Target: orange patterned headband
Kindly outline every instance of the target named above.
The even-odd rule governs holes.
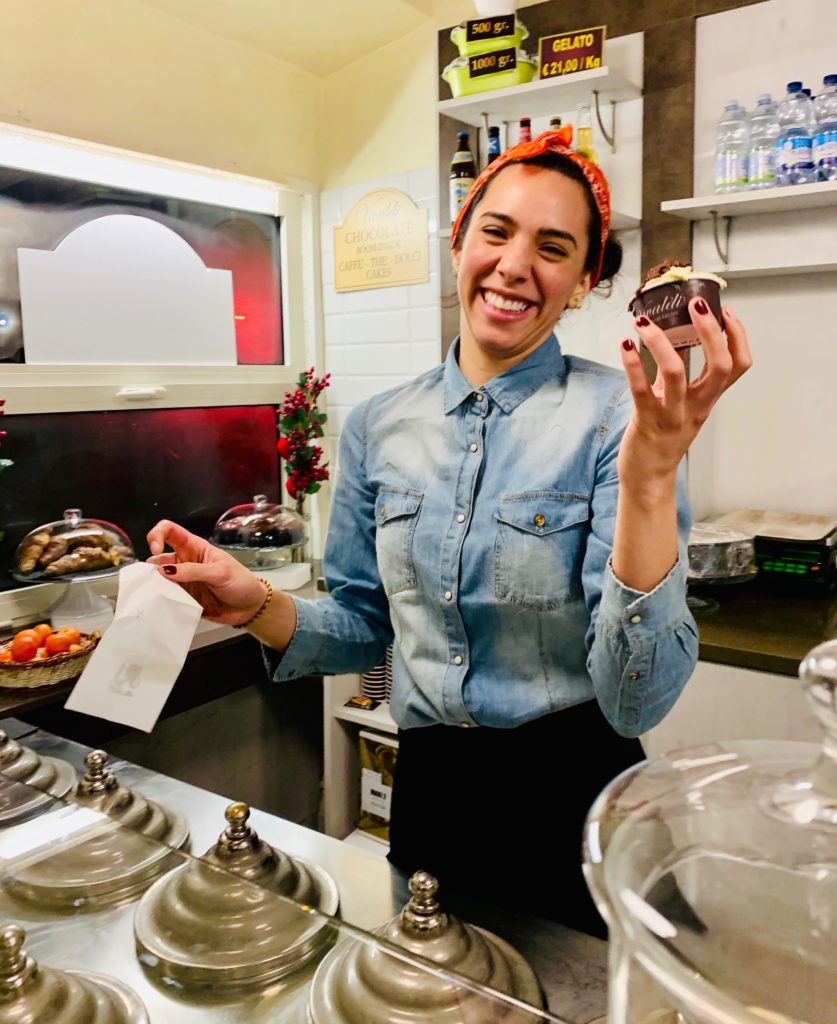
[[[591,286],[595,286],[601,275],[605,244],[609,233],[611,220],[610,195],[606,179],[600,168],[575,152],[571,148],[573,130],[570,124],[557,131],[546,131],[530,142],[524,142],[507,149],[483,169],[468,194],[454,224],[451,234],[451,247],[456,248],[461,227],[471,208],[475,197],[493,176],[510,163],[520,163],[549,152],[560,154],[572,160],[580,169],[588,183],[600,215],[601,227],[599,262],[593,276]]]

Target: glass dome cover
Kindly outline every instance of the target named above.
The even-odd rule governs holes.
[[[259,494],[254,497],[252,503],[244,503],[228,509],[216,522],[210,540],[213,545],[228,551],[245,564],[252,567],[275,567],[291,560],[293,550],[304,546],[307,539],[307,526],[302,517],[291,508],[273,502],[265,495]]]
[[[81,508],[71,508],[64,511],[62,519],[53,521],[34,528],[23,538],[16,549],[13,576],[22,581],[69,581],[104,577],[137,560],[134,547],[126,532],[118,526],[108,521],[83,516]]]
[[[827,734],[824,746],[786,741],[738,741],[691,748],[652,759],[620,775],[599,797],[590,812],[585,832],[585,873],[594,898],[611,931],[609,1017],[612,1024],[631,1021],[796,1022],[837,1023],[837,652],[837,640],[812,650],[800,667],[808,698]]]

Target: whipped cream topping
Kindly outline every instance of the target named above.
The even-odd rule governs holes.
[[[659,276],[652,279],[644,284],[640,290],[642,292],[661,285],[683,281],[695,278],[714,281],[724,290],[727,286],[727,282],[719,276],[711,272],[704,272],[696,271],[689,265],[687,266],[672,266]]]

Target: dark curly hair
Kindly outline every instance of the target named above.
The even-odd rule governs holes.
[[[588,247],[584,265],[585,272],[594,273],[598,265],[601,251],[601,218],[593,194],[583,173],[575,162],[563,154],[548,151],[534,157],[510,162],[506,167],[518,163],[555,171],[578,183],[583,189],[588,209]],[[621,267],[623,255],[621,244],[610,234],[605,243],[601,274],[597,287],[601,285],[609,285]],[[459,240],[464,239],[474,212],[481,201],[488,186],[493,179],[489,179],[475,195],[459,229]]]

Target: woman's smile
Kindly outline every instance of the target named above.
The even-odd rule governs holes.
[[[536,307],[534,302],[525,298],[506,292],[502,292],[492,289],[482,288],[480,293],[485,309],[486,316],[494,318],[500,322],[517,323],[525,319]]]

